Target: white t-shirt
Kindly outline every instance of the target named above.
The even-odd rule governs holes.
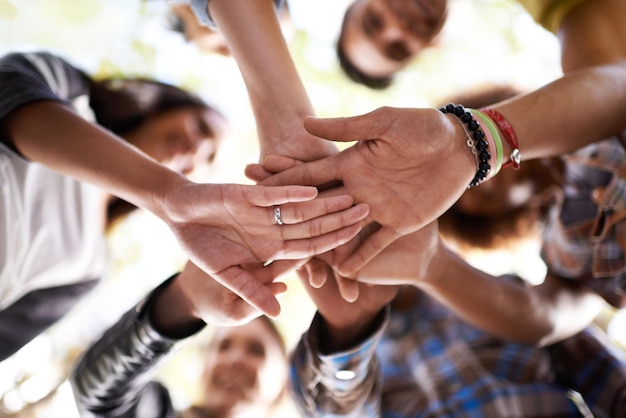
[[[38,163],[27,161],[0,141],[0,309],[4,309],[30,291],[101,278],[105,264],[106,252],[104,234],[103,191],[95,186],[77,181],[57,173]],[[28,59],[33,61],[33,66],[51,88],[52,92],[61,100],[85,104],[85,96],[65,97],[62,90],[67,90],[70,83],[71,66],[59,59],[34,55]],[[27,96],[32,101],[31,88],[21,88],[19,94],[13,94],[14,102],[20,103],[20,97]],[[0,70],[4,70],[0,83],[8,77],[7,59],[0,62]],[[85,112],[78,112],[90,119],[89,109],[85,108]],[[41,86],[34,83],[34,95]],[[24,77],[19,80],[30,86]],[[8,89],[0,88],[0,92],[7,93]],[[3,100],[9,97],[4,93]],[[9,59],[8,64],[14,65]]]

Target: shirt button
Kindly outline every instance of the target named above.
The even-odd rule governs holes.
[[[354,371],[348,370],[340,370],[335,373],[335,377],[339,380],[346,381],[354,379],[356,377],[356,373]]]

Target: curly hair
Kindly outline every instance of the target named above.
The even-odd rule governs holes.
[[[515,175],[516,184],[523,184],[529,187],[532,197],[519,206],[504,209],[496,213],[479,213],[466,210],[458,201],[439,218],[439,229],[442,237],[465,249],[473,248],[490,249],[516,243],[535,234],[540,226],[550,202],[551,191],[560,186],[562,181],[563,164],[560,158],[550,158],[525,161]],[[511,86],[483,86],[445,101],[443,103],[453,102],[460,103],[469,108],[481,108],[511,98],[522,92]],[[465,190],[464,195],[480,194],[479,188]],[[506,197],[495,195],[495,199]]]

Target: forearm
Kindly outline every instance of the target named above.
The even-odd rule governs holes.
[[[523,158],[528,159],[562,155],[594,142],[616,135],[626,127],[626,60],[619,63],[574,71],[534,92],[500,104],[493,106],[509,120],[516,131]],[[505,150],[504,155],[509,156],[510,146],[504,141]]]
[[[459,317],[475,326],[502,338],[522,343],[543,345],[558,341],[583,329],[596,315],[600,306],[599,298],[577,285],[567,285],[557,278],[546,279],[545,284],[534,286],[502,277],[495,277],[474,268],[442,245],[436,257],[437,261],[429,270],[427,279],[417,284],[420,288],[455,312]]]
[[[49,101],[41,101],[27,104],[12,112],[3,122],[4,132],[22,155],[61,173],[102,187],[111,193],[160,216],[161,210],[159,199],[166,187],[189,182],[185,177],[168,169],[129,144],[105,130],[85,120],[63,104]]]
[[[211,0],[209,6],[211,15],[215,20],[228,42],[230,50],[237,62],[246,85],[257,124],[262,157],[267,151],[276,149],[276,144],[296,135],[303,129],[302,124],[303,117],[315,114],[282,32],[272,0]],[[288,148],[290,156],[300,160],[311,160],[327,156],[336,148],[328,144],[318,147],[321,149],[311,156],[310,150],[302,151],[303,147],[295,144]],[[280,148],[285,149],[285,143]]]
[[[196,332],[205,326],[205,322],[200,317],[199,313],[196,312],[193,304],[185,295],[184,291],[181,287],[180,274],[178,277],[170,282],[162,291],[155,294],[151,303],[148,315],[150,322],[158,333],[169,338],[178,339],[184,338]],[[213,280],[207,277],[206,280]]]
[[[148,318],[154,303],[153,295],[157,295],[172,284],[173,277],[154,291],[145,301],[129,311],[116,323],[104,332],[101,338],[87,349],[72,371],[70,378],[76,401],[82,416],[115,417],[135,417],[137,405],[141,402],[145,388],[160,363],[176,346],[178,340],[165,337],[155,329]],[[158,409],[164,406],[151,406]]]
[[[318,320],[314,321],[315,331],[319,336],[319,348],[321,353],[332,353],[350,349],[358,345],[375,333],[380,326],[389,303],[394,299],[398,292],[398,286],[369,286],[365,284],[359,284],[359,298],[353,302],[346,302],[340,295],[340,288],[339,283],[332,271],[329,264],[318,259],[312,259],[298,272],[301,281],[318,310]],[[323,278],[323,285],[315,287],[310,283],[318,282]]]

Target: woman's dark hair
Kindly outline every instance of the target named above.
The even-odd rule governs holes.
[[[218,111],[197,96],[178,87],[150,79],[140,78],[116,78],[97,80],[85,76],[90,88],[90,106],[93,111],[97,123],[103,127],[120,136],[132,131],[149,119],[165,112],[186,108],[207,108],[221,115]],[[111,229],[116,223],[134,210],[135,206],[121,199],[113,199],[109,204],[107,210],[107,230]]]
[[[129,78],[125,79],[111,78],[112,79],[94,80],[90,79],[90,106],[94,113],[97,123],[120,136],[135,129],[148,119],[160,113],[185,108],[212,108],[197,96],[178,87],[157,81],[143,78]]]
[[[340,66],[343,71],[350,80],[376,90],[382,90],[388,88],[391,84],[393,80],[393,76],[379,77],[373,77],[364,73],[350,61],[343,46],[343,40],[348,17],[354,6],[354,3],[346,11],[344,15],[340,31],[339,39],[336,46],[336,51]]]

